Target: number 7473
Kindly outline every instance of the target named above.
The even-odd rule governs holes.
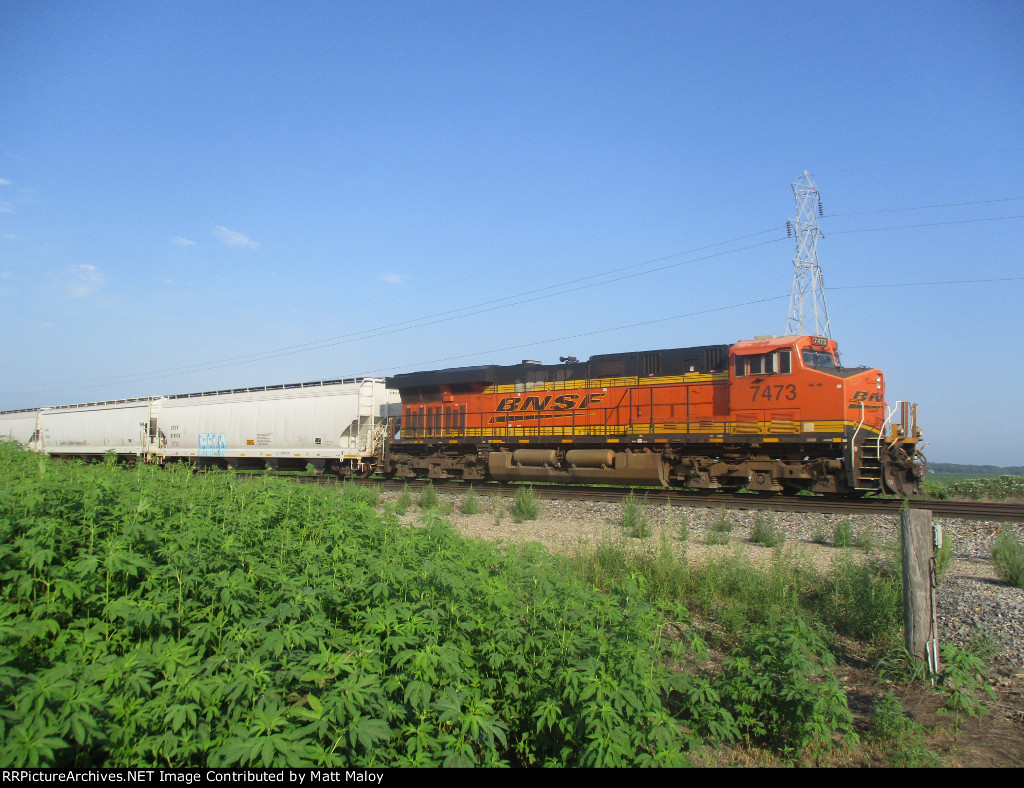
[[[767,384],[765,385],[755,385],[751,386],[752,396],[752,401],[762,400],[771,401],[776,401],[785,400],[792,401],[796,399],[796,390],[794,384]]]

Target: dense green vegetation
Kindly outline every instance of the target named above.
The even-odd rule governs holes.
[[[926,480],[922,485],[925,496],[940,500],[951,499],[982,500],[995,500],[1024,499],[1024,476],[1002,475],[997,477],[983,478],[965,478],[949,481]]]
[[[429,486],[420,494],[416,525],[402,526],[395,513],[413,507],[409,490],[383,509],[374,491],[346,484],[341,491],[225,472],[195,478],[185,466],[169,469],[53,462],[0,442],[0,766],[392,766],[469,765],[625,766],[684,765],[703,748],[736,744],[801,759],[856,741],[845,692],[834,671],[842,637],[857,638],[881,653],[899,640],[900,576],[891,561],[848,553],[827,576],[793,552],[776,549],[771,565],[758,569],[735,546],[697,567],[680,548],[686,520],[656,541],[637,501],[624,508],[622,535],[563,559],[532,546],[502,546],[462,539],[442,518],[447,508]],[[949,680],[958,715],[972,713],[973,686]],[[539,503],[527,492],[512,509],[515,518],[536,516]],[[766,519],[759,532],[762,542],[781,543],[781,533]],[[720,516],[712,534],[728,543],[733,525]],[[708,662],[709,645],[723,656]],[[494,502],[496,522],[505,511]]]
[[[660,661],[662,612],[630,593],[630,583],[601,594],[556,570],[550,558],[537,549],[506,550],[464,540],[429,511],[419,527],[407,528],[374,512],[372,494],[353,488],[340,493],[274,479],[242,481],[226,473],[194,478],[188,469],[122,468],[55,463],[0,444],[0,765],[471,765],[475,764],[644,765],[682,763],[684,742],[662,699],[671,692],[668,674]]]
[[[978,465],[943,463],[929,463],[929,471],[937,475],[956,475],[972,477],[990,477],[1006,475],[1024,476],[1024,466],[1008,466]]]

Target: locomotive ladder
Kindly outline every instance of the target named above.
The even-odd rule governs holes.
[[[856,448],[858,459],[856,465],[855,489],[862,490],[881,490],[883,469],[881,459],[879,455],[879,443],[874,441],[867,441],[860,446]]]

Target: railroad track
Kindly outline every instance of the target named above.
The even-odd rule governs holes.
[[[673,489],[563,486],[557,485],[534,485],[534,494],[541,499],[556,500],[596,501],[618,503],[631,491],[653,505],[667,504],[715,508],[805,513],[880,514],[897,515],[903,505],[902,499],[888,498],[841,499],[822,496],[788,496],[741,493],[699,493]],[[909,500],[910,508],[931,510],[936,517],[1005,522],[1024,522],[1024,503],[933,500]],[[426,482],[406,482],[375,479],[366,479],[355,483],[379,487],[387,491],[398,491],[406,487],[415,494]],[[513,495],[519,484],[489,483],[474,485],[475,490],[482,495],[494,494]],[[460,481],[436,484],[437,492],[461,495],[469,486]],[[329,484],[338,482],[335,477],[317,476],[291,476],[296,480],[307,483]]]

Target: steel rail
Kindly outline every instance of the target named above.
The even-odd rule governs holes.
[[[631,492],[653,505],[665,505],[669,503],[680,506],[803,513],[873,514],[897,515],[905,503],[902,499],[872,497],[853,499],[813,495],[790,496],[755,493],[696,492],[680,489],[611,487],[541,484],[532,486],[536,496],[543,499],[619,503]],[[1024,504],[1008,502],[936,500],[915,499],[905,501],[910,508],[930,510],[937,517],[956,519],[1008,522],[1024,522]],[[386,491],[399,491],[406,487],[416,493],[428,483],[422,479],[410,482],[370,478],[346,480],[351,483],[378,487]],[[238,471],[239,476],[261,476],[274,475],[304,483],[331,484],[340,482],[337,477],[328,475],[279,475],[264,471]],[[521,484],[493,482],[473,484],[477,493],[512,495]],[[434,486],[439,493],[462,495],[471,485],[461,481],[440,481]]]
[[[532,485],[535,495],[543,499],[595,501],[618,503],[631,492],[653,505],[670,503],[674,505],[747,510],[764,510],[814,513],[881,514],[898,515],[905,501],[895,498],[871,498],[849,499],[820,496],[788,496],[751,493],[701,493],[675,489],[653,488],[595,487],[549,485]],[[936,517],[975,520],[1024,522],[1024,504],[1007,502],[961,501],[913,499],[906,502],[910,508],[931,510]],[[473,486],[477,492],[486,495],[488,491],[512,495],[519,485],[489,482]],[[434,485],[440,493],[462,494],[470,486],[463,482],[442,482]],[[370,479],[359,483],[379,486],[388,491],[400,490],[408,483]],[[418,491],[426,482],[416,481],[407,485],[411,491]]]

